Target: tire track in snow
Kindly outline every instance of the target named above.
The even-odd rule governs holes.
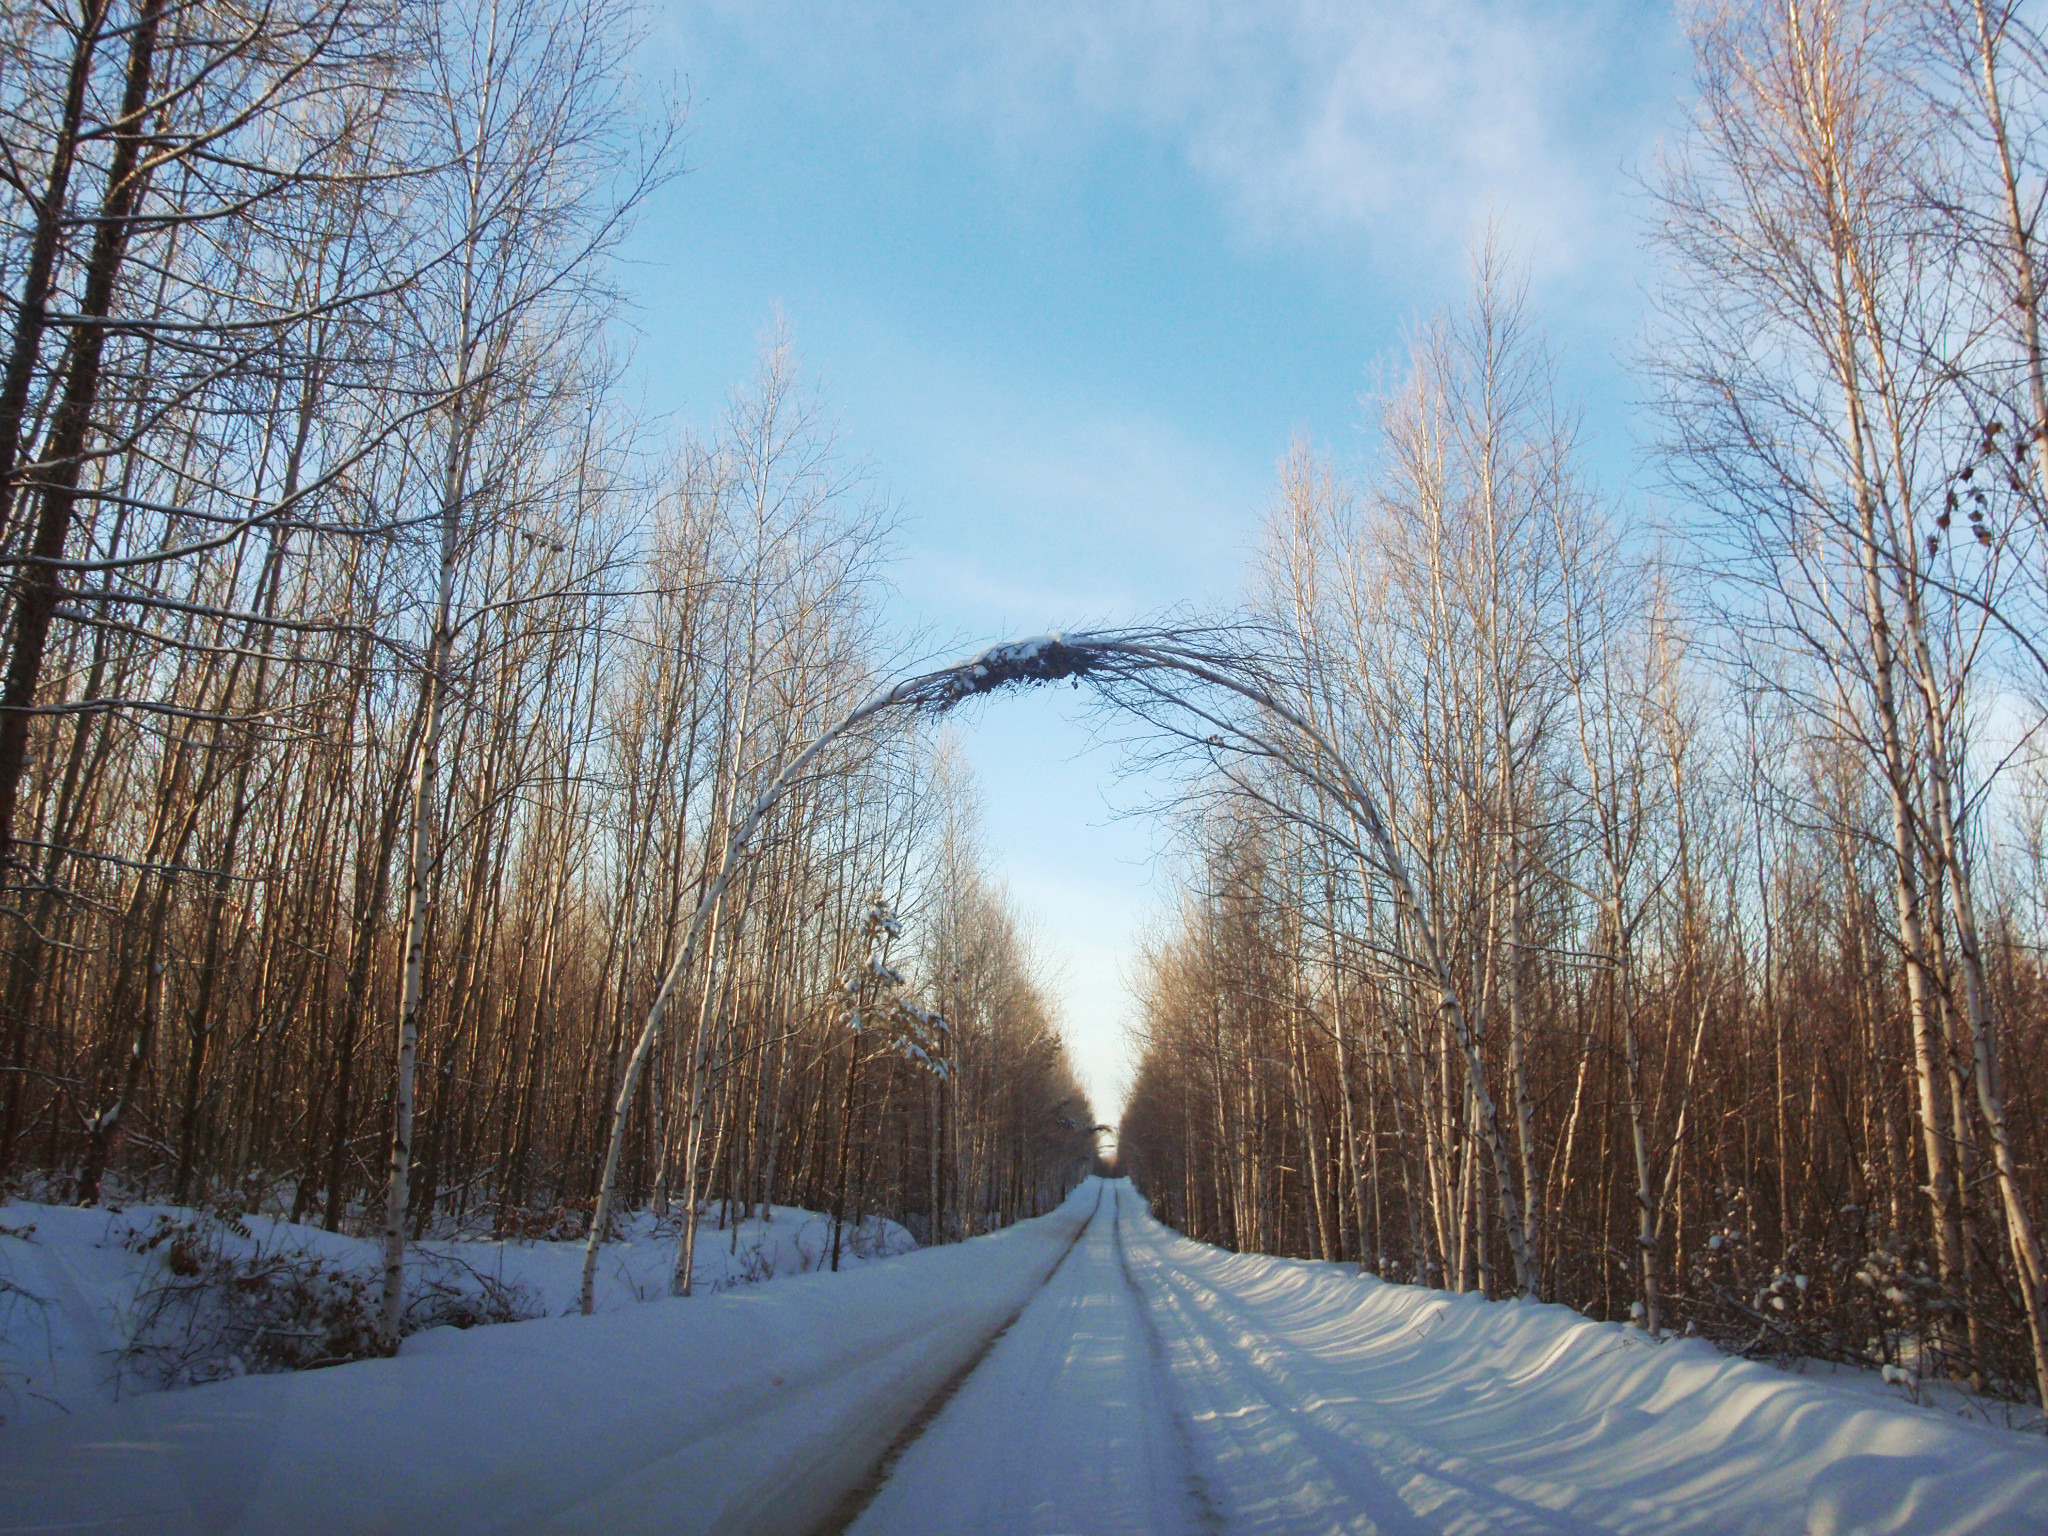
[[[827,1518],[813,1529],[812,1536],[842,1536],[860,1517],[895,1470],[905,1453],[923,1434],[1056,1275],[1063,1269],[1100,1214],[1102,1188],[1098,1186],[1095,1206],[1038,1285],[953,1375],[939,1385],[860,1482],[849,1491]]]
[[[1122,1180],[1114,1188],[1114,1246],[1123,1281],[1142,1320],[1159,1395],[1170,1416],[1176,1441],[1183,1456],[1186,1482],[1200,1515],[1202,1532],[1215,1536],[1224,1529],[1221,1513],[1201,1469],[1187,1413],[1180,1394],[1174,1387],[1166,1347],[1148,1297],[1139,1285],[1130,1264],[1121,1215]]]

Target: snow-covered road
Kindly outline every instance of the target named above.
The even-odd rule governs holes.
[[[1154,1220],[1128,1184],[1109,1184],[1071,1253],[975,1370],[899,1455],[851,1530],[855,1536],[1115,1536],[1125,1533],[1487,1533],[1496,1536],[1616,1536],[1620,1533],[2048,1533],[2048,1454],[2037,1440],[1946,1420],[1921,1410],[1723,1356],[1699,1341],[1652,1344],[1635,1331],[1590,1322],[1560,1308],[1497,1303],[1363,1280],[1339,1267],[1229,1254],[1184,1240]]]
[[[856,1536],[937,1536],[941,1533],[1070,1533],[1087,1536],[1142,1532],[1202,1532],[1218,1528],[1186,1438],[1186,1423],[1168,1396],[1163,1354],[1126,1256],[1125,1184],[1104,1187],[1086,1229],[1057,1271],[923,1432],[910,1442],[852,1529]]]
[[[818,1274],[611,1313],[420,1336],[397,1359],[159,1394],[0,1433],[0,1532],[72,1530],[159,1536],[530,1533],[792,1536],[1008,1536],[1130,1532],[1553,1536],[2041,1536],[2048,1531],[2048,1443],[1889,1400],[1882,1384],[1808,1379],[1550,1307],[1383,1284],[1339,1266],[1227,1253],[1182,1239],[1156,1222],[1128,1184],[1090,1182],[1056,1213],[994,1235],[838,1275]]]

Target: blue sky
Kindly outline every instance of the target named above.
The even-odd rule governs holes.
[[[1648,284],[1638,180],[1685,111],[1685,50],[1670,6],[1651,0],[1508,3],[1489,0],[1005,1],[983,5],[672,0],[654,10],[645,63],[689,90],[688,174],[653,203],[632,242],[638,381],[650,407],[685,425],[710,425],[780,312],[851,456],[864,460],[901,515],[897,616],[952,649],[1012,635],[1139,618],[1174,604],[1218,605],[1234,597],[1284,450],[1302,432],[1353,468],[1371,456],[1361,398],[1397,359],[1404,326],[1461,296],[1469,247],[1492,218],[1529,267],[1535,307],[1559,351],[1565,385],[1583,405],[1594,472],[1618,499],[1637,481],[1627,370]],[[1128,1063],[1123,1038],[1133,940],[1168,897],[1154,870],[1160,829],[1117,811],[1145,800],[1054,694],[999,703],[968,723],[961,744],[982,785],[989,850],[1060,974],[1064,1021],[1098,1114],[1114,1120]]]

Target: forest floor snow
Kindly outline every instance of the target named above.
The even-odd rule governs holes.
[[[257,1215],[223,1219],[178,1207],[136,1203],[90,1208],[14,1201],[0,1210],[0,1433],[153,1390],[261,1372],[294,1353],[290,1329],[317,1332],[297,1354],[315,1360],[328,1338],[370,1321],[381,1285],[382,1242]],[[576,1310],[584,1248],[580,1241],[458,1239],[415,1244],[408,1251],[409,1325],[534,1320]],[[803,1209],[775,1206],[770,1220],[750,1219],[719,1228],[714,1209],[700,1223],[692,1270],[695,1289],[713,1292],[829,1266],[830,1218]],[[639,1211],[618,1222],[619,1239],[604,1246],[596,1279],[596,1308],[604,1313],[668,1295],[677,1248],[677,1224]],[[912,1235],[893,1222],[872,1218],[843,1234],[842,1268],[915,1249]]]
[[[1768,1536],[2038,1536],[2048,1529],[2048,1441],[1720,1354],[1702,1341],[1663,1342],[1550,1305],[1482,1300],[1364,1279],[1338,1266],[1226,1253],[1183,1239],[1154,1221],[1130,1186],[1089,1181],[1057,1213],[994,1235],[834,1276],[814,1274],[584,1317],[419,1335],[394,1359],[159,1393],[0,1433],[0,1531],[65,1529],[162,1533],[785,1532],[925,1533],[1326,1532]]]

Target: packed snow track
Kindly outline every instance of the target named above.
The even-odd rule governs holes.
[[[414,1339],[398,1359],[140,1397],[95,1412],[0,1432],[0,1532],[264,1533],[596,1533],[908,1536],[1106,1536],[1110,1533],[1305,1533],[1782,1536],[2039,1536],[2048,1531],[2048,1443],[1889,1400],[1881,1387],[1805,1378],[1533,1303],[1494,1303],[1362,1278],[1339,1266],[1229,1254],[1182,1239],[1154,1220],[1129,1184],[1089,1181],[1056,1213],[991,1236],[838,1275],[805,1275],[686,1301]]]
[[[927,1427],[881,1470],[887,1478],[850,1527],[855,1536],[936,1536],[940,1533],[1076,1533],[1200,1532],[1220,1529],[1196,1470],[1183,1418],[1168,1394],[1164,1357],[1128,1261],[1123,1214],[1127,1185],[1108,1185],[1069,1255]]]

